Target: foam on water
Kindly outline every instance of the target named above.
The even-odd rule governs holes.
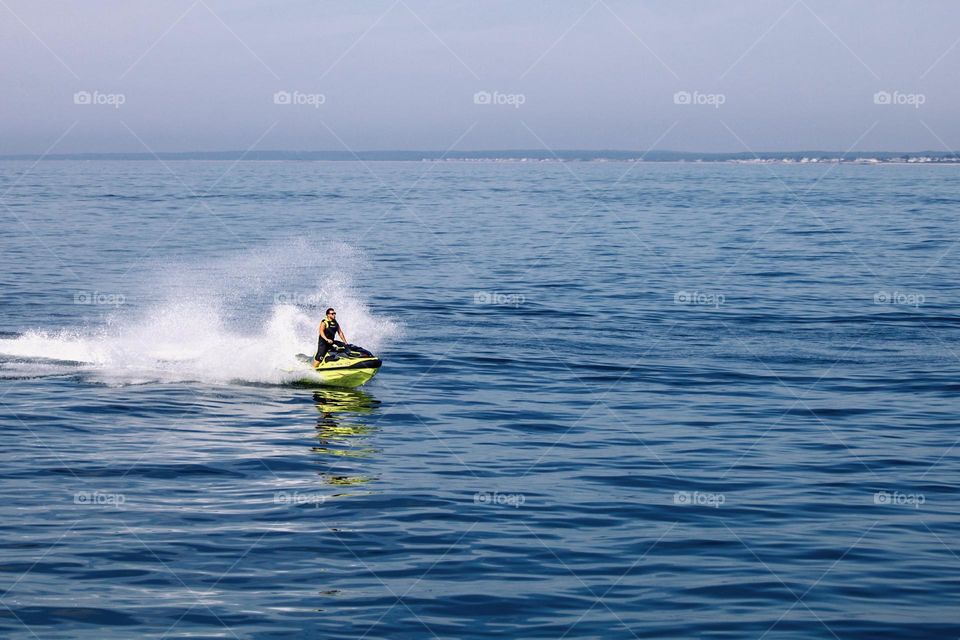
[[[372,313],[351,282],[364,266],[361,254],[347,245],[319,246],[296,242],[211,262],[158,269],[145,289],[160,299],[143,307],[121,306],[88,326],[66,328],[56,331],[27,330],[14,338],[0,339],[0,377],[24,377],[76,373],[105,384],[193,381],[216,383],[241,382],[281,384],[305,377],[294,355],[314,352],[318,324],[327,305],[336,307],[349,341],[376,351],[399,333],[396,323]]]

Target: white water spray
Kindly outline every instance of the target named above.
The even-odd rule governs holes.
[[[294,242],[225,259],[158,270],[147,292],[157,301],[136,308],[120,307],[94,328],[70,328],[52,332],[29,330],[14,338],[0,339],[0,377],[78,373],[88,379],[112,385],[190,381],[222,384],[237,381],[254,383],[281,384],[304,377],[295,354],[312,353],[316,349],[318,324],[326,307],[335,307],[349,341],[377,351],[399,333],[397,325],[385,318],[374,315],[352,286],[353,277],[365,267],[360,253],[346,245],[323,246]]]

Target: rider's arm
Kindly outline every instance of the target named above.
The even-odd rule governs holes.
[[[340,338],[343,343],[347,344],[348,342],[343,333],[342,328],[338,327],[338,334]]]

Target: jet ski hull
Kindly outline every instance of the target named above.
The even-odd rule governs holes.
[[[349,388],[359,387],[368,382],[379,370],[382,365],[382,361],[365,350],[356,349],[355,351],[349,351],[344,355],[334,353],[328,355],[319,365],[313,366],[313,358],[302,353],[297,355],[298,360],[307,364],[309,369],[317,374],[320,378],[320,383],[326,386]]]
[[[363,360],[339,366],[335,363],[322,363],[312,369],[322,378],[324,385],[340,387],[358,387],[369,381],[377,372],[382,365],[381,359],[373,358],[364,358]]]

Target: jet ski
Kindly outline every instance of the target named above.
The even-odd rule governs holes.
[[[302,353],[296,355],[297,360],[307,365],[309,369],[317,373],[324,385],[339,387],[358,387],[369,381],[377,372],[382,365],[382,361],[369,351],[356,345],[335,342],[333,347],[315,367],[313,363],[313,357]]]

